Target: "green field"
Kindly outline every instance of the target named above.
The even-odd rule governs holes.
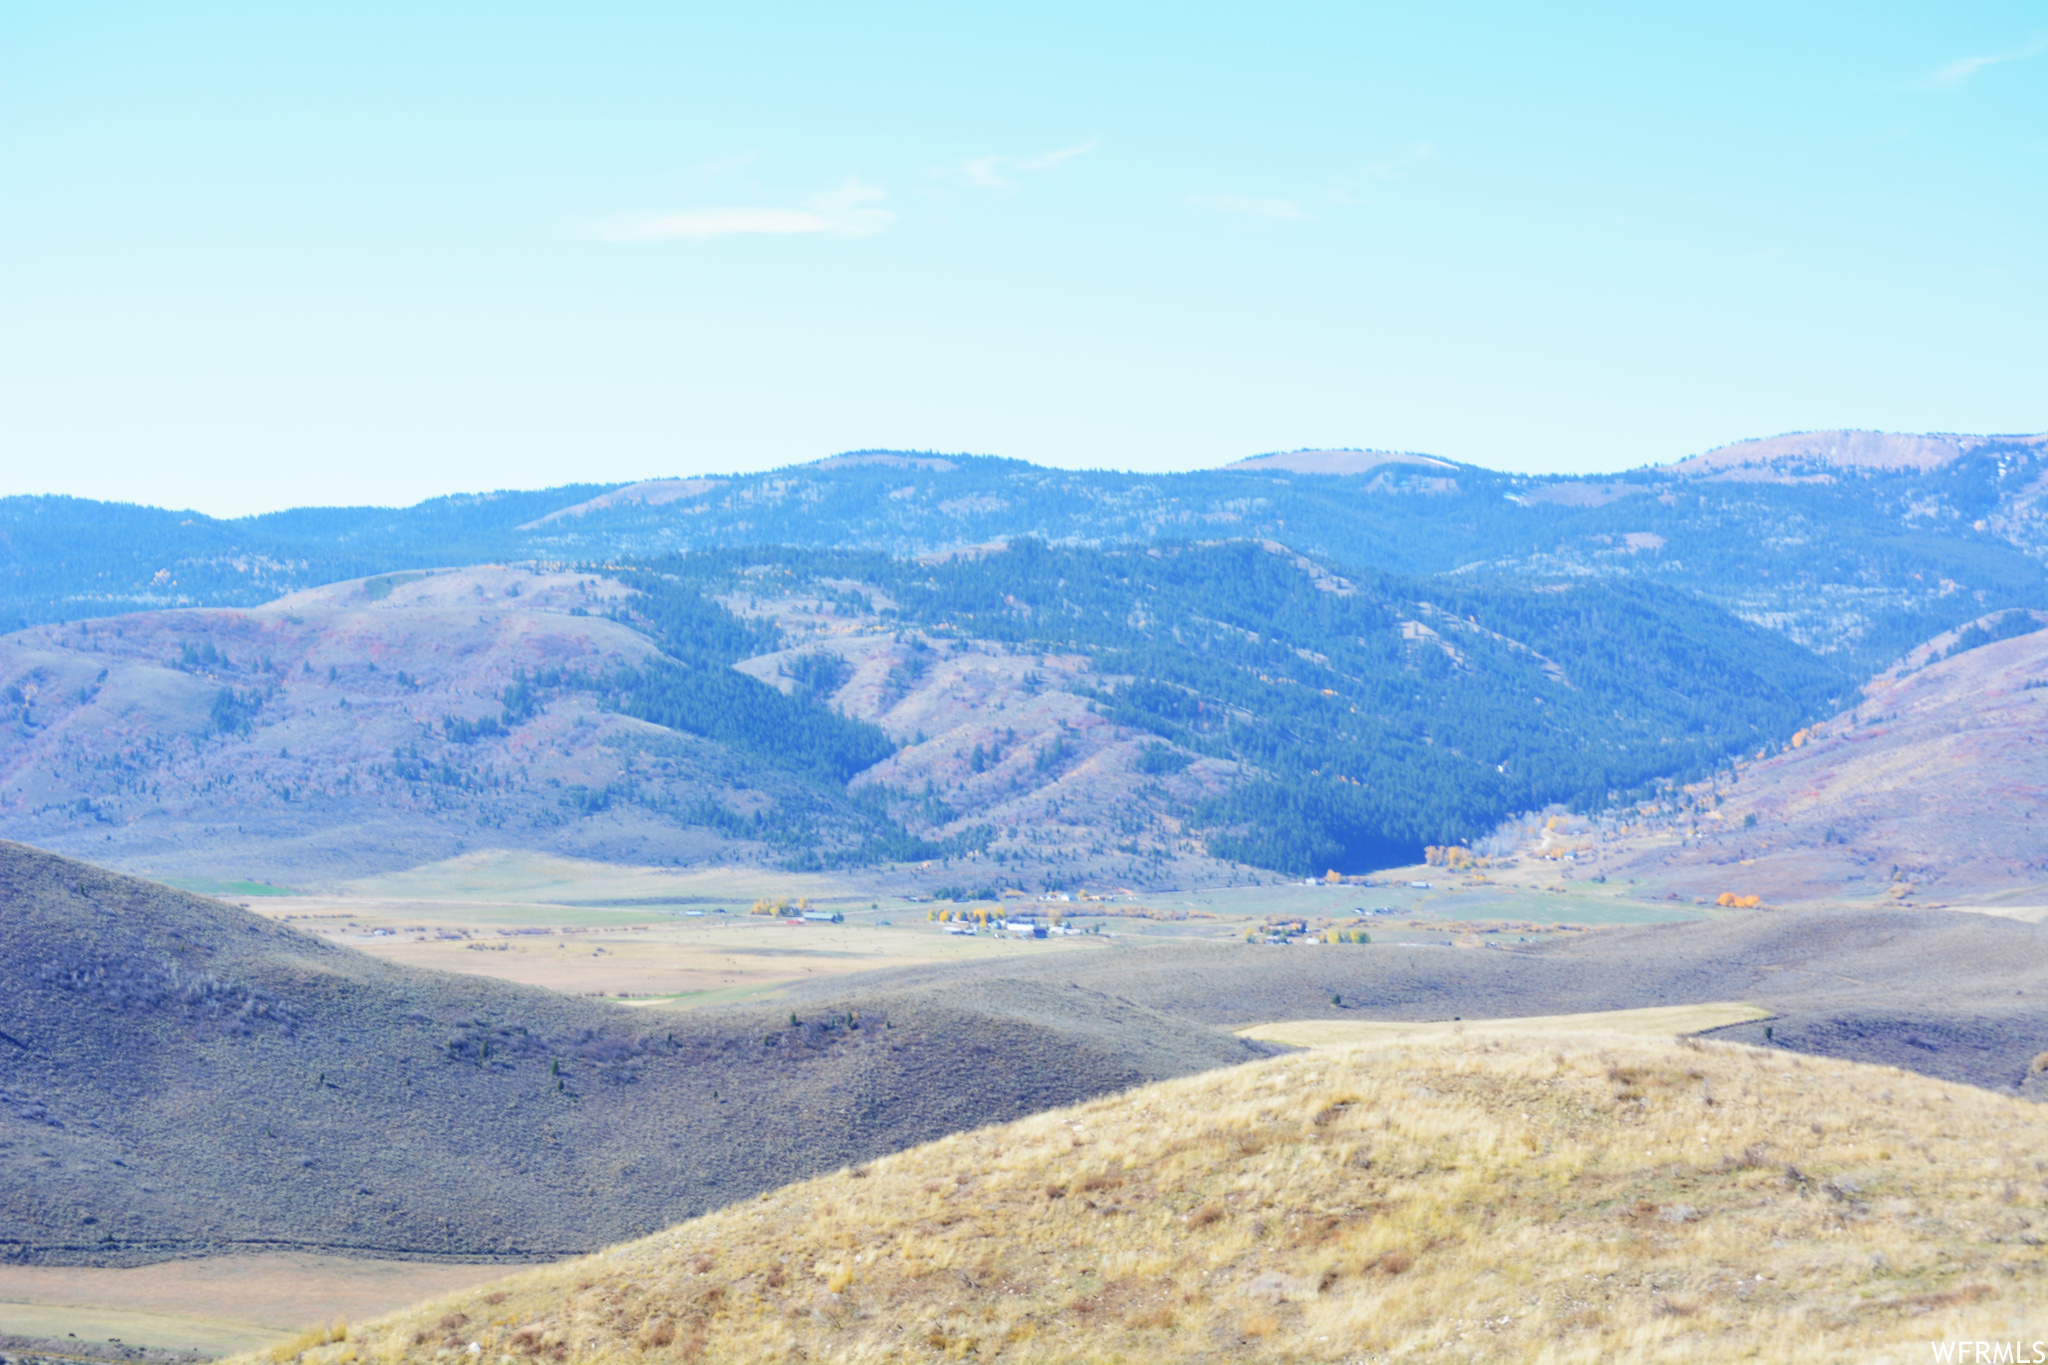
[[[1729,913],[1710,907],[1638,897],[1631,888],[1589,883],[1572,883],[1560,892],[1493,884],[1472,885],[1437,875],[1428,890],[1404,885],[1282,884],[1145,895],[1098,906],[1085,901],[1059,907],[1072,920],[1101,926],[1120,937],[1238,937],[1246,926],[1276,915],[1355,923],[1368,929],[1376,942],[1429,941],[1491,931],[1539,941],[1560,931],[1643,925],[1698,919]],[[1188,919],[1160,921],[1100,914],[1131,906],[1186,911]]]
[[[301,893],[293,889],[253,880],[228,880],[205,878],[161,878],[165,884],[193,893],[226,897],[253,897],[294,896]]]
[[[589,906],[700,908],[714,902],[742,909],[760,898],[808,898],[814,903],[838,907],[875,898],[859,883],[838,876],[743,868],[676,869],[611,863],[508,850],[487,850],[394,873],[348,882],[332,889],[343,895],[392,900],[444,900]]]

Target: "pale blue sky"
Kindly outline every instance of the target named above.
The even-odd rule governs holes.
[[[0,3],[0,492],[66,492],[238,513],[311,502],[407,502],[446,491],[768,467],[869,445],[983,451],[1056,464],[1178,470],[1306,444],[1405,447],[1517,470],[1598,470],[1662,461],[1745,436],[1823,426],[2009,431],[2048,423],[2048,4],[1869,6],[816,6]]]

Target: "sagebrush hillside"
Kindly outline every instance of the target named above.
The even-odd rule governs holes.
[[[786,699],[712,661],[722,687],[708,704],[732,715],[753,704],[755,729],[783,740],[781,747],[742,744],[648,722],[607,704],[605,682],[661,656],[647,635],[607,615],[629,594],[608,576],[485,567],[337,583],[249,611],[161,611],[0,637],[0,834],[155,876],[236,874],[284,882],[331,881],[425,863],[483,847],[512,847],[646,863],[762,860],[762,828],[827,854],[890,835],[888,820],[847,800],[842,775],[816,782],[802,759],[829,747],[818,731],[852,731],[868,765],[891,750],[881,733]]]
[[[1687,794],[1661,838],[1617,839],[1599,867],[1606,876],[1654,878],[1711,896],[1725,889],[1767,890],[1773,901],[1879,902],[1921,906],[1972,904],[2032,919],[2048,919],[2048,632],[2034,613],[2010,613],[1937,639],[1865,687],[1860,703],[1796,735],[1797,745],[1741,769],[1739,781]]]
[[[272,1352],[274,1362],[428,1361],[462,1355],[509,1361],[1230,1360],[1921,1361],[1939,1339],[2037,1340],[2048,1334],[2048,1131],[2025,1103],[1898,1072],[1725,1044],[1530,1036],[1304,1053],[1169,1083],[954,1137],[760,1197],[598,1256],[536,1271],[344,1332],[323,1332]]]
[[[256,1250],[469,1260],[544,1260],[594,1249],[779,1185],[969,1127],[1262,1055],[1271,1049],[1091,992],[1020,984],[1006,991],[887,993],[789,1006],[657,1014],[493,980],[397,967],[222,903],[0,842],[0,1209],[0,1260],[124,1265],[169,1257]]]

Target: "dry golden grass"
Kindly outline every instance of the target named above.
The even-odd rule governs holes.
[[[1006,1359],[1041,1361],[1470,1359],[1492,1361],[1925,1360],[1935,1339],[2048,1337],[2048,1129],[2037,1106],[1909,1074],[1733,1045],[1584,1034],[1471,1036],[1307,1052],[1163,1084],[927,1145],[682,1224],[647,1239],[445,1298],[351,1331],[347,1340],[274,1352],[310,1365],[472,1358],[483,1362]]]
[[[1738,1001],[1561,1015],[1489,1019],[1454,1022],[1363,1021],[1316,1019],[1261,1024],[1234,1030],[1242,1036],[1301,1047],[1325,1047],[1408,1038],[1454,1036],[1477,1033],[1515,1032],[1553,1034],[1563,1032],[1598,1032],[1670,1037],[1773,1017],[1768,1010]]]

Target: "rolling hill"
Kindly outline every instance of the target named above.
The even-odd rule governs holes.
[[[226,905],[14,844],[0,844],[0,1207],[0,1260],[113,1266],[188,1255],[294,1250],[369,1257],[524,1261],[584,1252],[796,1180],[986,1122],[1259,1056],[1271,1049],[1098,993],[1026,981],[1000,990],[884,992],[772,1007],[657,1014],[493,980],[400,968]]]
[[[1420,1356],[1571,1361],[1926,1360],[1928,1343],[1958,1337],[2032,1343],[2048,1334],[2048,1259],[2042,1248],[2048,1132],[2021,1102],[1897,1072],[1726,1044],[1540,1033],[1314,1051],[1180,1080],[964,1134],[789,1187],[625,1246],[276,1348],[267,1358],[315,1365],[445,1358],[755,1360],[961,1359],[1326,1360]]]
[[[657,651],[646,636],[604,615],[626,594],[609,578],[488,567],[392,576],[308,590],[261,608],[147,613],[0,637],[0,834],[150,873],[336,879],[427,862],[479,847],[506,846],[659,862],[763,857],[748,818],[767,812],[776,828],[804,832],[825,847],[861,843],[887,824],[784,763],[621,714],[575,683],[645,663]],[[800,722],[835,723],[747,683],[801,740]],[[612,799],[630,784],[633,801]]]

